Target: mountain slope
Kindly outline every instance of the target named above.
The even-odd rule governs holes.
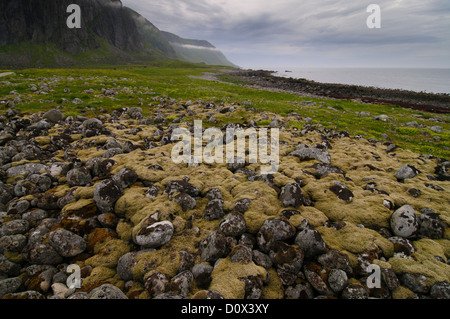
[[[229,61],[226,57],[222,52],[207,41],[203,40],[185,39],[178,36],[174,34],[168,32],[162,31],[162,33],[172,46],[174,49],[178,58],[182,60],[187,62],[198,63],[205,63],[211,65],[220,65],[236,67],[236,65]]]
[[[138,13],[123,6],[121,0],[59,0],[55,1],[41,0],[0,0],[0,68],[51,67],[67,67],[81,65],[143,63],[172,59],[178,59],[185,60],[169,42],[161,31]],[[81,8],[81,20],[82,26],[79,30],[67,28],[66,21],[70,13],[65,12],[70,4],[78,4]],[[208,63],[209,58],[201,56],[194,61]]]

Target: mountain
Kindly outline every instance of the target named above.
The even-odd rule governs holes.
[[[178,36],[174,34],[168,32],[162,31],[162,33],[167,40],[172,46],[175,51],[178,58],[184,61],[195,63],[201,63],[201,62],[212,65],[220,65],[236,67],[236,65],[229,61],[226,57],[222,52],[207,41],[203,40],[185,39]]]
[[[173,44],[167,39],[166,35],[138,13],[124,6],[120,0],[0,0],[0,68],[47,67],[67,67],[79,65],[112,64],[143,63],[172,59],[210,64],[222,61],[227,63],[222,65],[230,65],[228,59],[211,59],[215,55],[220,56],[220,51],[211,46],[210,50],[218,51],[209,55],[199,50],[197,56],[192,52],[188,54],[181,54],[177,44]],[[71,13],[66,10],[70,4],[78,4],[81,9],[81,28],[68,28],[67,20]],[[198,41],[202,43],[207,41]]]

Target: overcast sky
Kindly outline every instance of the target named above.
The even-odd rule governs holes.
[[[450,0],[316,0],[122,0],[123,4],[139,12],[160,29],[174,33],[182,37],[208,40],[219,49],[233,62],[245,68],[293,67],[297,66],[310,67],[427,67],[450,68]],[[368,29],[366,22],[370,14],[366,10],[370,3],[378,4],[381,8],[381,29]]]

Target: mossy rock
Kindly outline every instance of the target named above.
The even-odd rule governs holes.
[[[211,275],[212,279],[209,289],[217,291],[226,299],[244,299],[245,295],[245,282],[239,279],[246,278],[252,276],[259,277],[264,281],[266,280],[267,272],[264,268],[251,262],[247,264],[239,263],[232,263],[230,258],[223,259],[220,259],[216,265]]]
[[[116,268],[119,258],[130,251],[130,247],[123,242],[122,240],[118,239],[110,239],[110,240],[99,242],[95,245],[94,252],[94,256],[91,257],[85,260],[85,265],[89,265],[93,267],[100,267]]]
[[[394,245],[387,239],[383,237],[377,232],[371,229],[358,227],[354,224],[347,222],[343,228],[336,230],[334,228],[324,227],[319,227],[315,228],[321,233],[323,239],[329,248],[349,252],[353,254],[359,254],[365,252],[381,250],[384,256],[388,258],[394,255]]]
[[[430,287],[437,282],[442,281],[450,282],[450,265],[449,265],[438,260],[434,257],[439,257],[446,260],[445,252],[442,245],[441,245],[436,241],[426,238],[413,242],[416,251],[412,256],[412,258],[391,258],[387,261],[392,265],[392,268],[397,275],[401,275],[405,273],[421,274],[427,277],[427,283]]]
[[[98,287],[104,284],[111,284],[116,286],[119,288],[123,289],[124,283],[120,278],[116,271],[107,267],[99,266],[94,268],[93,268],[89,276],[83,279],[81,286],[81,291],[89,292]]]
[[[136,257],[137,263],[132,269],[133,278],[138,281],[143,282],[152,274],[156,271],[161,273],[165,275],[170,278],[176,275],[179,269],[181,262],[179,252],[172,249],[163,249],[150,252],[146,252],[141,254]]]

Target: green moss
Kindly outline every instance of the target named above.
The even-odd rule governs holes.
[[[232,263],[230,258],[226,258],[224,259],[220,259],[216,265],[211,275],[212,281],[209,289],[217,291],[226,299],[243,299],[245,296],[245,283],[239,279],[251,276],[259,277],[264,281],[267,275],[267,271],[262,267],[256,265],[252,262],[247,264],[237,263]]]
[[[316,228],[321,234],[325,242],[329,248],[334,249],[343,250],[355,254],[371,251],[375,251],[381,249],[385,257],[391,257],[394,252],[394,247],[392,243],[375,231],[367,228],[361,228],[351,223],[346,222],[346,226],[338,230],[327,227],[318,227]]]
[[[109,239],[109,240],[96,243],[93,256],[85,260],[85,264],[94,267],[101,267],[116,268],[118,261],[122,256],[130,251],[130,247],[123,242],[122,240],[118,239]]]
[[[398,275],[405,273],[411,273],[426,275],[428,285],[430,286],[437,282],[442,281],[450,282],[450,266],[437,260],[436,257],[446,258],[443,248],[440,244],[430,239],[421,239],[413,243],[416,251],[413,255],[413,258],[391,258],[387,261],[392,265],[394,272]]]

